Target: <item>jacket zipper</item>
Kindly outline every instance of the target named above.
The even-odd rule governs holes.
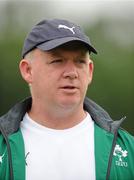
[[[109,158],[107,172],[106,176],[106,180],[109,180],[110,176],[112,162],[114,149],[115,149],[116,141],[117,140],[118,130],[122,122],[123,122],[126,117],[123,117],[120,121],[120,123],[117,128],[114,134],[114,139],[113,140],[112,147]]]
[[[117,131],[115,133],[112,145],[112,149],[111,150],[109,159],[108,164],[107,172],[106,176],[106,180],[109,180],[111,170],[111,166],[112,162],[113,154],[116,143],[118,131],[118,128]]]
[[[11,150],[9,142],[8,137],[6,133],[0,124],[0,130],[3,136],[3,137],[5,140],[7,146],[7,150],[9,163],[9,170],[10,176],[10,180],[14,180],[13,173],[13,168],[12,161]]]

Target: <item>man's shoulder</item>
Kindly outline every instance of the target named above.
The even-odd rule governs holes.
[[[5,131],[7,135],[10,134],[14,133],[15,132],[19,129],[20,123],[22,119],[26,112],[30,109],[32,100],[29,96],[29,98],[27,98],[22,101],[17,103],[5,114],[1,117],[0,118],[0,132],[2,128],[3,130],[4,128],[4,132]]]
[[[130,133],[124,129],[122,128],[120,128],[119,131],[119,133],[125,137],[126,138],[128,138],[134,141],[134,136]]]
[[[132,148],[134,152],[134,136],[125,130],[121,128],[119,130],[119,135],[124,142],[124,143],[129,145],[130,147],[131,145],[131,150]]]

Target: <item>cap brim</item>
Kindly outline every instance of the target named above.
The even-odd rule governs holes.
[[[97,54],[97,52],[95,48],[90,44],[88,43],[90,42],[87,42],[76,37],[63,37],[65,38],[60,38],[48,41],[41,44],[37,45],[37,48],[42,49],[40,50],[46,51],[51,50],[59,46],[71,41],[78,41],[82,42],[88,47],[89,51],[93,52],[93,53]]]

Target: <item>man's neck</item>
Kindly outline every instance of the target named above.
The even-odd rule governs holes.
[[[33,106],[32,106],[31,110],[28,113],[31,118],[38,123],[49,128],[56,129],[65,129],[70,128],[80,123],[86,116],[86,114],[82,107],[76,110],[70,111],[65,110],[61,109],[60,112],[50,111],[43,110],[39,108],[38,109]]]

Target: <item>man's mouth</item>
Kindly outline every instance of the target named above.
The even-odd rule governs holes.
[[[62,86],[60,89],[64,91],[66,93],[76,93],[78,89],[78,87],[76,86],[68,85],[64,85],[66,86]]]
[[[65,86],[61,88],[65,89],[76,89],[76,87],[74,86]]]

